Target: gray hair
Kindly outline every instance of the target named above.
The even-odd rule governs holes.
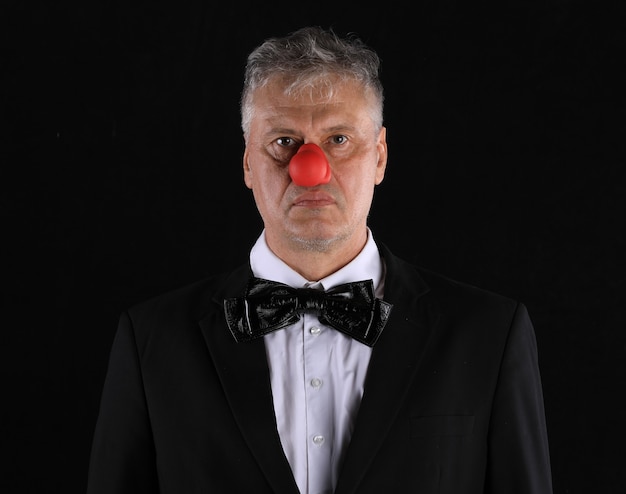
[[[325,30],[319,27],[304,27],[282,38],[269,38],[248,55],[240,104],[242,129],[247,139],[253,112],[252,94],[258,89],[264,86],[271,80],[279,78],[285,83],[285,94],[292,94],[308,89],[324,89],[327,95],[332,95],[332,80],[338,77],[342,80],[355,80],[363,85],[364,90],[370,90],[376,101],[372,117],[379,129],[383,125],[383,87],[379,78],[380,60],[376,53],[355,36],[340,38],[331,30]]]

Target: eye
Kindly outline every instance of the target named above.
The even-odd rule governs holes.
[[[299,146],[299,142],[293,138],[283,136],[273,140],[268,148],[270,155],[277,161],[284,164],[289,162],[291,158],[296,152]]]
[[[281,137],[275,140],[276,144],[281,147],[292,147],[296,145],[297,144],[295,140],[289,137]]]
[[[348,140],[347,136],[343,135],[337,135],[331,137],[331,142],[334,144],[340,145],[345,144]]]

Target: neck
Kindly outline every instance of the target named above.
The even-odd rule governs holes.
[[[340,239],[322,243],[306,244],[293,242],[286,246],[279,242],[272,241],[271,237],[266,235],[267,244],[272,251],[277,256],[291,268],[309,281],[313,282],[318,281],[332,274],[342,268],[356,258],[367,242],[367,229],[356,238]]]

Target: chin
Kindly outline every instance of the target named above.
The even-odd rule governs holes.
[[[311,238],[296,238],[292,240],[298,245],[301,250],[312,252],[325,252],[329,250],[335,241],[335,239]]]
[[[284,225],[284,231],[294,249],[310,252],[324,252],[328,251],[334,246],[350,237],[350,228],[343,224],[340,224],[336,221],[322,221],[319,217],[314,221],[296,222]]]
[[[295,234],[290,237],[291,242],[294,247],[300,250],[310,252],[324,252],[328,251],[336,244],[346,237],[336,234],[332,235],[328,234],[324,235],[319,232],[315,232],[308,231],[303,234]]]

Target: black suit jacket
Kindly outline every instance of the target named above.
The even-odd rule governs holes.
[[[517,302],[419,269],[401,260],[381,245],[386,266],[385,299],[394,305],[390,318],[374,349],[353,434],[339,478],[335,494],[355,493],[543,494],[552,493],[546,428],[534,332],[525,307]],[[269,375],[263,339],[237,344],[224,321],[223,299],[241,295],[251,270],[247,265],[228,275],[214,277],[143,303],[122,315],[112,350],[94,437],[87,494],[160,494],[265,493],[295,494],[299,493],[280,443],[275,421]]]

